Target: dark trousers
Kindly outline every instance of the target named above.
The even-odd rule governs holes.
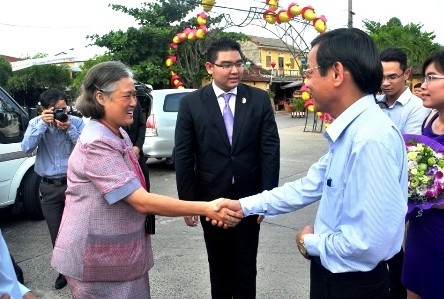
[[[205,217],[201,217],[201,223],[203,228],[209,263],[212,299],[254,299],[256,296],[256,280],[257,270],[256,265],[260,226],[257,222],[257,215],[252,215],[244,218],[236,227],[227,229],[220,228],[216,226],[212,226],[210,222],[205,221]]]
[[[366,272],[333,273],[322,266],[319,257],[312,257],[310,271],[310,299],[389,299],[389,284],[388,271],[386,262],[381,262],[373,270]]]
[[[387,261],[389,271],[390,291],[390,299],[407,299],[407,293],[405,288],[401,281],[402,270],[403,268],[404,252],[402,247],[400,252]]]
[[[63,213],[65,202],[65,192],[67,188],[67,184],[58,185],[46,183],[42,181],[40,185],[40,191],[42,195],[42,211],[49,229],[51,239],[53,247],[54,247],[60,225]]]

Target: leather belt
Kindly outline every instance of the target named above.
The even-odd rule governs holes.
[[[42,177],[42,181],[49,184],[58,185],[66,185],[67,183],[67,179],[66,177],[58,178],[52,178]]]

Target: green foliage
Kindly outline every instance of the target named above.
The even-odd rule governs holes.
[[[15,99],[21,103],[25,103],[26,106],[33,107],[37,103],[39,94],[45,90],[51,88],[57,88],[64,91],[71,85],[71,72],[69,67],[65,65],[40,65],[38,66],[34,66],[13,72],[13,76],[8,79],[7,86],[8,91],[10,91]]]
[[[180,43],[177,51],[171,51],[169,46],[175,34],[182,32],[185,28],[196,26],[196,15],[187,20],[183,19],[202,3],[198,1],[168,0],[159,0],[148,3],[144,3],[144,7],[130,9],[121,5],[112,5],[112,9],[126,13],[135,18],[141,28],[129,28],[126,32],[120,31],[112,31],[102,36],[94,35],[89,37],[98,46],[107,48],[113,60],[119,60],[130,66],[138,80],[152,85],[156,88],[171,87],[170,83],[171,71],[177,73],[186,87],[198,88],[203,80],[208,75],[205,69],[205,50],[208,43],[216,38],[227,36],[239,39],[246,39],[245,34],[235,33],[227,33],[217,26],[223,16],[212,19],[208,18],[208,32],[202,40],[185,40]],[[176,55],[177,61],[170,72],[164,63],[168,54]]]
[[[429,55],[442,47],[442,46],[434,42],[435,36],[433,32],[423,32],[422,29],[423,25],[410,23],[403,25],[399,19],[394,17],[389,20],[385,25],[378,22],[366,20],[363,21],[365,28],[375,42],[380,51],[390,47],[397,47],[403,49],[406,53],[408,57],[408,61],[409,66],[417,68],[422,66],[422,64]]]
[[[294,111],[298,111],[300,112],[305,110],[304,103],[305,105],[305,101],[300,97],[296,97],[298,98],[292,98],[292,102],[294,107]]]
[[[11,65],[7,60],[2,57],[0,57],[0,86],[5,86],[7,82],[7,81],[12,75],[12,69]]]
[[[71,86],[71,94],[73,98],[77,98],[77,97],[80,93],[80,91],[81,85],[83,81],[88,70],[95,65],[101,62],[109,61],[112,60],[111,56],[107,54],[104,55],[98,56],[97,56],[84,62],[81,68],[80,72],[73,74],[73,80]]]

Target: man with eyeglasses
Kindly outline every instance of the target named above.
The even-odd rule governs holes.
[[[386,113],[398,127],[402,134],[421,134],[421,124],[431,110],[424,107],[421,99],[412,93],[406,83],[411,74],[411,70],[407,66],[407,56],[405,52],[398,48],[387,48],[380,53],[380,56],[383,68],[383,79],[381,85],[381,89],[383,94],[377,97],[378,102],[385,102],[387,105]]]
[[[221,197],[236,199],[274,188],[278,185],[280,161],[280,141],[273,111],[268,94],[263,90],[240,83],[244,70],[239,42],[229,39],[221,39],[213,42],[207,48],[205,68],[212,77],[212,83],[184,96],[181,100],[177,118],[175,138],[175,165],[178,195],[181,200],[200,200],[207,201]],[[226,299],[230,298],[249,299],[256,298],[256,278],[257,270],[256,263],[261,217],[254,215],[242,219],[235,228],[225,229],[215,226],[201,218],[210,269],[211,293],[213,299]],[[194,227],[198,224],[198,216],[189,216],[185,218],[186,225]]]
[[[374,42],[368,34],[356,28],[338,28],[319,35],[311,42],[311,49],[307,57],[308,71],[305,83],[313,97],[314,110],[328,113],[335,119],[323,134],[329,145],[329,151],[310,167],[306,176],[268,191],[222,205],[236,211],[242,209],[243,215],[260,214],[269,217],[296,211],[318,201],[319,205],[313,225],[309,224],[299,229],[295,238],[297,248],[304,257],[310,260],[310,299],[387,299],[389,295],[389,285],[387,261],[397,253],[402,244],[405,228],[404,223],[407,210],[408,164],[404,141],[400,131],[376,104],[374,98],[380,87],[383,72],[378,51]]]
[[[57,89],[50,89],[43,92],[40,96],[40,104],[43,109],[42,113],[30,121],[21,144],[22,150],[26,153],[31,153],[37,149],[34,171],[43,178],[40,187],[40,192],[42,196],[42,211],[48,226],[53,247],[54,247],[61,221],[65,203],[65,192],[67,188],[67,171],[68,159],[84,126],[84,122],[81,118],[67,114],[67,108],[68,98],[65,93]],[[55,288],[60,289],[66,286],[67,282],[63,275],[59,274],[55,282]]]
[[[384,112],[391,118],[402,134],[421,134],[421,125],[431,110],[424,107],[421,99],[413,94],[405,84],[412,71],[407,67],[407,56],[405,52],[398,48],[388,48],[379,53],[383,68],[383,79],[381,84],[381,88],[383,95],[377,96],[378,103],[385,103],[386,105]],[[404,299],[407,297],[406,290],[401,281],[401,277],[404,254],[404,252],[401,246],[399,253],[388,261],[389,273],[391,287],[390,288],[390,299]]]

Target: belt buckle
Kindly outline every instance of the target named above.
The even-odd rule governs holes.
[[[53,179],[53,184],[57,186],[61,186],[62,184],[62,179]]]

